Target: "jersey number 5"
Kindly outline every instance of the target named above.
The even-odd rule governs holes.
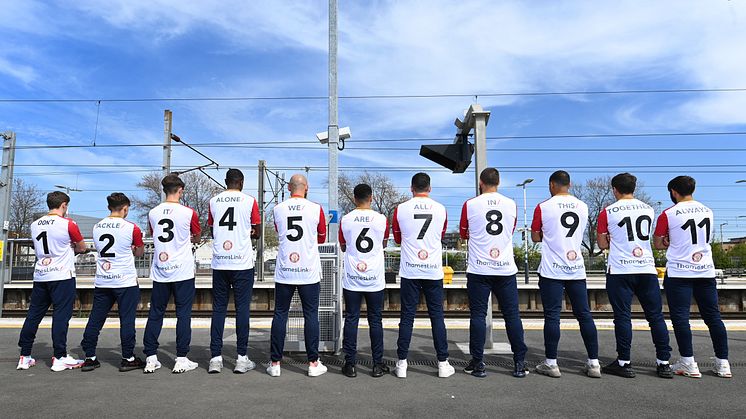
[[[288,230],[294,230],[297,234],[293,235],[288,232],[287,236],[286,234],[287,239],[293,242],[301,240],[303,236],[304,232],[302,227],[300,224],[296,224],[296,222],[302,222],[302,216],[289,216],[287,219],[287,224]]]

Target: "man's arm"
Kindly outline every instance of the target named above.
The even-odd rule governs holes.
[[[342,220],[340,220],[338,232],[338,240],[340,247],[341,252],[346,252],[346,241],[344,237],[342,226]]]
[[[133,255],[136,257],[142,257],[144,254],[144,245],[142,232],[138,226],[134,225],[133,231],[132,246]]]
[[[192,243],[199,243],[201,238],[201,227],[199,221],[198,215],[197,215],[196,211],[192,210],[192,216],[190,224],[190,228],[191,238]]]
[[[398,206],[394,211],[393,217],[393,221],[392,230],[394,236],[394,240],[396,244],[401,244],[402,241],[400,228],[399,226],[397,214],[398,214]]]
[[[262,223],[259,211],[258,204],[256,200],[254,200],[254,204],[252,208],[251,219],[251,224],[252,224],[250,237],[253,239],[259,239],[262,233]]]
[[[534,243],[541,242],[543,238],[542,227],[541,208],[538,204],[535,209],[532,221],[531,228],[531,238]]]
[[[318,244],[322,244],[326,242],[326,238],[327,230],[326,220],[324,212],[323,207],[320,206],[320,210],[319,223],[317,227],[317,240]]]
[[[607,216],[606,209],[603,209],[599,214],[597,224],[597,244],[600,249],[604,250],[609,249],[610,245],[610,240],[608,229],[608,221]]]
[[[653,242],[654,248],[658,250],[664,250],[668,248],[670,244],[669,235],[668,236],[669,228],[667,216],[665,212],[663,212],[659,216],[654,233],[654,237]]]

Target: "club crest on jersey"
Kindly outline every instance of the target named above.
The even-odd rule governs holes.
[[[225,251],[229,251],[232,249],[233,245],[233,243],[229,240],[225,240],[227,241],[224,241],[222,246]]]
[[[572,250],[571,250],[567,252],[566,256],[569,261],[574,261],[577,259],[578,255],[576,251]]]
[[[425,260],[428,258],[429,254],[425,249],[423,249],[418,252],[418,258],[421,260]]]
[[[158,254],[159,261],[164,262],[168,261],[169,260],[169,256],[167,252],[162,252]]]
[[[495,248],[491,248],[489,252],[490,257],[494,259],[498,259],[500,255],[500,253],[499,249]]]
[[[692,255],[692,261],[695,262],[700,262],[703,257],[703,255],[701,252],[697,252]]]
[[[299,253],[295,252],[292,252],[289,256],[289,258],[290,262],[295,263],[296,263],[300,260],[300,256]]]
[[[102,260],[101,268],[106,272],[108,272],[111,268],[112,267],[111,262],[104,260],[103,262]]]
[[[638,258],[643,256],[643,250],[642,248],[638,246],[639,247],[635,247],[632,252],[633,256],[638,257]]]
[[[363,272],[367,271],[367,264],[364,262],[362,261],[357,263],[356,267],[359,272]]]
[[[52,260],[51,258],[47,257],[46,257],[41,260],[41,264],[44,266],[47,266],[51,264]]]

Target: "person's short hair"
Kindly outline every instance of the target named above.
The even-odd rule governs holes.
[[[231,168],[226,172],[226,176],[225,180],[227,188],[237,188],[244,180],[244,176],[241,170]]]
[[[484,185],[489,186],[499,186],[500,177],[499,172],[496,168],[488,167],[482,171],[480,175],[480,179]]]
[[[430,186],[431,179],[429,175],[423,172],[419,172],[412,177],[411,184],[412,187],[415,192],[426,192]]]
[[[629,173],[626,172],[615,175],[611,180],[611,186],[616,189],[619,193],[624,194],[633,194],[636,188],[636,183],[637,177]]]
[[[49,210],[58,209],[64,203],[70,203],[70,197],[66,193],[59,191],[54,191],[47,194],[47,205]]]
[[[356,202],[363,202],[368,200],[372,195],[372,189],[370,185],[362,183],[355,186],[353,192],[354,198]]]
[[[164,177],[161,182],[162,187],[165,194],[172,194],[177,192],[181,188],[185,187],[184,181],[180,179],[178,175],[172,173]]]
[[[563,170],[558,170],[550,175],[549,181],[557,185],[562,186],[570,186],[570,177],[569,173]]]
[[[128,206],[131,204],[130,199],[123,193],[119,192],[115,192],[107,196],[108,209],[111,211],[117,211],[121,210],[124,206]]]
[[[676,191],[679,195],[684,196],[688,196],[693,194],[695,190],[696,184],[695,179],[689,176],[682,175],[674,178],[668,183],[667,187],[668,191]]]

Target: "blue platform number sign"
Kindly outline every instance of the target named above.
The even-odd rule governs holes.
[[[329,212],[330,214],[330,218],[329,223],[338,223],[338,211],[336,210],[330,210]]]

